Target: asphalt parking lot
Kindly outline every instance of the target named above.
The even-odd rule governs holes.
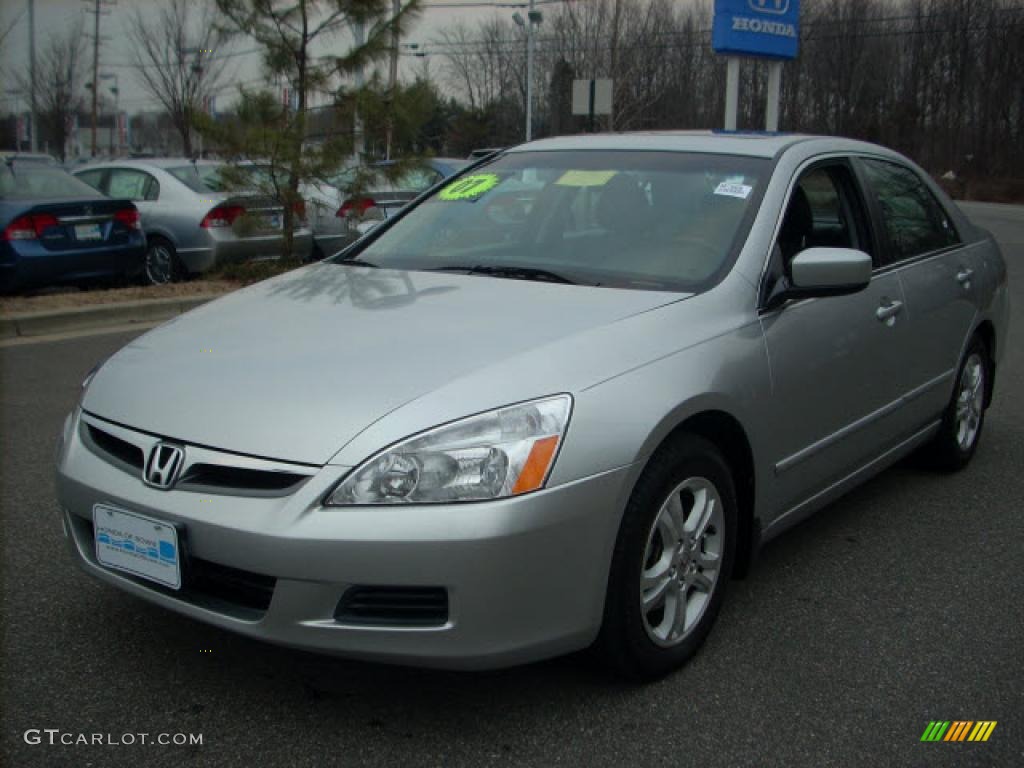
[[[942,477],[907,466],[895,467],[768,546],[746,581],[733,583],[725,608],[706,646],[686,668],[658,683],[640,688],[607,681],[579,656],[493,673],[450,673],[378,666],[320,657],[247,640],[150,606],[89,579],[74,567],[63,540],[52,489],[53,449],[61,422],[75,400],[80,380],[95,362],[133,337],[125,332],[0,349],[0,481],[3,647],[0,764],[7,766],[217,765],[222,766],[425,765],[786,765],[1024,766],[1024,402],[1024,208],[976,205],[967,211],[999,237],[1010,267],[1014,313],[1011,343],[975,462],[963,473]],[[57,729],[74,734],[202,733],[203,746],[69,745],[26,744],[28,729]],[[987,743],[927,744],[918,741],[930,720],[996,720],[998,724]]]

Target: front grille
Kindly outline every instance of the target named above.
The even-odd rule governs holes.
[[[85,435],[90,446],[100,456],[106,458],[116,464],[125,465],[139,471],[143,468],[145,459],[142,449],[131,443],[121,439],[90,424],[85,424]]]
[[[334,615],[336,622],[351,624],[409,626],[441,626],[448,622],[449,608],[447,589],[440,587],[388,587],[354,586],[346,591],[339,602]]]
[[[185,445],[186,464],[180,477],[173,487],[178,490],[199,493],[264,498],[282,497],[295,493],[320,467],[248,456],[194,445]],[[146,464],[146,457],[161,438],[147,433],[136,432],[120,425],[106,423],[87,413],[81,421],[80,434],[83,444],[95,455],[124,471],[140,477]]]
[[[256,621],[262,618],[269,606],[276,586],[276,578],[267,575],[235,568],[194,557],[186,557],[184,561],[183,582],[181,590],[173,590],[151,581],[120,571],[110,569],[112,573],[152,590],[206,609],[245,620]],[[80,548],[90,561],[103,568],[95,558],[93,525],[91,521],[72,515],[79,539]]]
[[[226,491],[260,493],[275,495],[293,491],[307,479],[308,475],[277,471],[269,471],[219,465],[198,463],[190,466],[177,485],[181,490],[209,490],[213,492],[222,492]]]

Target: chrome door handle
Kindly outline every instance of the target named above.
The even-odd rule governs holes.
[[[903,307],[903,302],[899,301],[892,301],[878,307],[876,311],[876,316],[879,321],[889,323],[894,320],[895,316],[901,312]]]
[[[963,268],[957,273],[956,277],[957,281],[963,285],[967,285],[970,281],[974,273],[972,269],[968,268]]]

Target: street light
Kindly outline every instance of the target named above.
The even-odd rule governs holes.
[[[534,40],[534,27],[539,26],[543,19],[542,12],[534,9],[535,0],[531,0],[526,20],[517,12],[513,14],[513,19],[517,26],[525,27],[527,36],[527,73],[525,141],[530,141],[532,137],[532,100],[533,78]]]
[[[115,151],[114,138],[114,133],[118,130],[119,108],[119,81],[117,73],[102,73],[98,75],[98,80],[113,80],[115,85],[108,87],[115,100],[113,117],[109,142],[109,151],[112,157]],[[92,90],[94,86],[93,82],[85,82],[85,89]],[[118,153],[120,150],[120,138],[118,135]]]
[[[181,48],[181,60],[184,64],[184,56],[194,55],[195,58],[189,68],[191,73],[196,76],[197,81],[200,83],[204,72],[202,61],[203,54],[210,53],[211,49],[203,49],[196,46],[190,46]],[[201,159],[203,156],[203,137],[202,132],[197,130],[196,133],[198,140],[198,154]],[[200,109],[204,109],[204,105],[201,102]]]
[[[119,124],[119,82],[117,73],[102,73],[98,76],[100,80],[113,80],[114,84],[109,89],[114,96],[114,117],[110,137],[110,154],[115,157],[114,133],[117,132],[117,155],[119,155],[121,146]]]

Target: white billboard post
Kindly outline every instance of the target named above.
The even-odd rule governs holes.
[[[727,71],[725,105],[725,130],[735,131],[737,127],[739,92],[740,56],[769,59],[769,66],[766,109],[766,131],[778,131],[779,122],[782,63],[797,56],[799,37],[799,0],[716,0],[712,35],[713,51],[727,55]]]

